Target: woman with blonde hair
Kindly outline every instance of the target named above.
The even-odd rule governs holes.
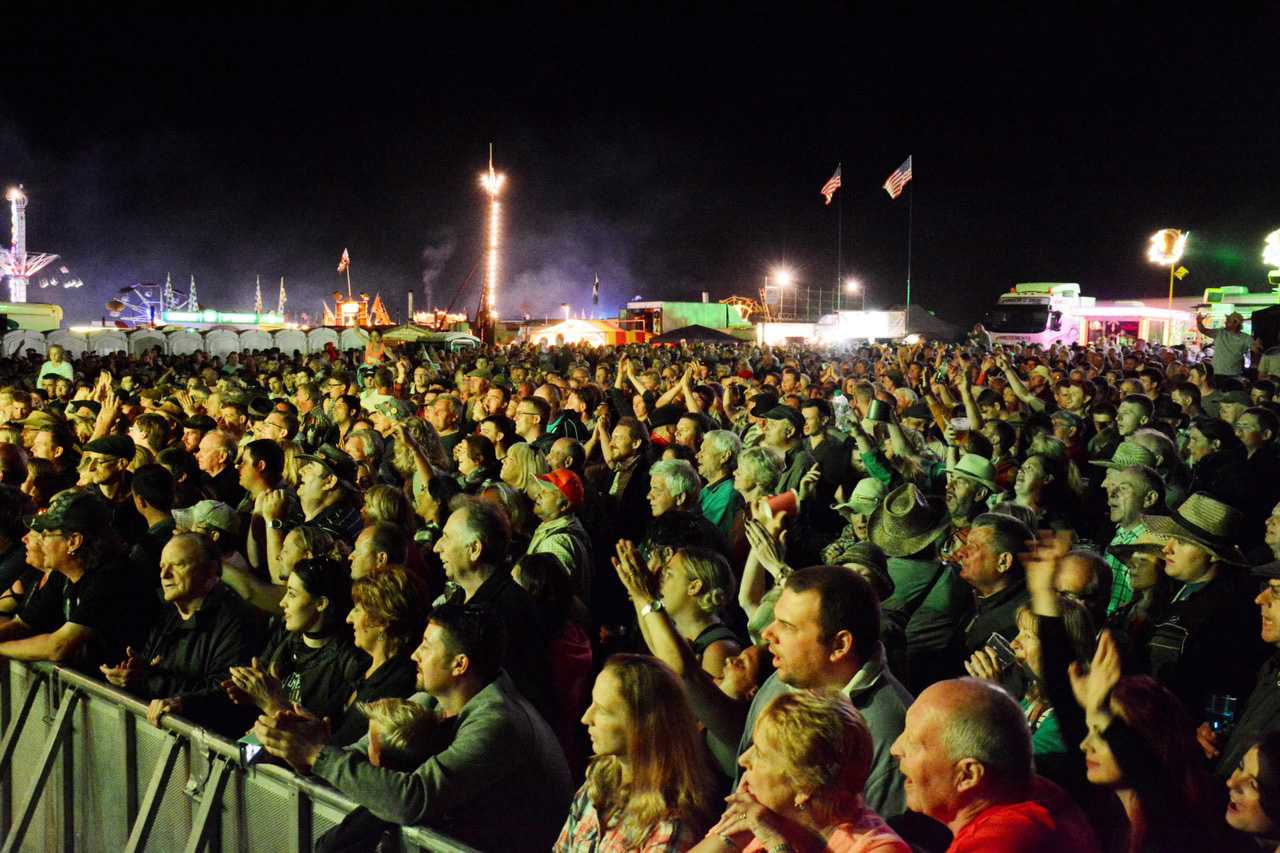
[[[494,490],[505,509],[511,522],[513,533],[525,540],[531,537],[539,521],[533,513],[533,500],[531,493],[537,478],[549,472],[549,467],[544,455],[526,442],[519,442],[510,448],[501,465],[500,479],[509,489]],[[521,553],[515,549],[514,543],[512,553]]]
[[[530,487],[537,478],[549,472],[549,467],[545,457],[541,452],[526,442],[520,442],[511,447],[503,461],[500,474],[501,479],[510,486],[523,494],[527,494]]]
[[[867,723],[843,693],[834,690],[785,693],[774,699],[758,718],[753,733],[753,745],[739,758],[744,771],[738,790],[728,798],[728,809],[694,851],[698,853],[721,853],[730,848],[745,852],[814,850],[905,853],[911,848],[864,803],[863,791],[872,766],[873,746]]]
[[[584,716],[594,755],[587,769],[586,781],[576,794],[562,832],[553,849],[559,853],[641,850],[657,853],[689,849],[713,815],[713,777],[683,685],[667,666],[649,656],[620,654],[609,659],[594,683],[590,705]]]
[[[284,462],[282,474],[282,479],[289,488],[296,491],[301,481],[301,470],[305,463],[299,461],[299,456],[305,454],[305,449],[298,443],[294,441],[280,441],[284,456]]]

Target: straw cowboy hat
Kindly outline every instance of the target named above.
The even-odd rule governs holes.
[[[947,466],[948,473],[969,479],[977,482],[993,492],[998,492],[999,488],[996,481],[997,472],[991,462],[986,458],[976,454],[963,454],[954,466]]]
[[[1236,544],[1246,524],[1246,518],[1239,510],[1204,493],[1195,493],[1190,496],[1169,516],[1144,515],[1140,518],[1148,533],[1167,536],[1196,544],[1220,561],[1242,564],[1247,562]]]
[[[914,485],[906,484],[889,493],[872,515],[869,524],[869,540],[884,550],[889,557],[906,557],[919,551],[940,537],[948,527],[950,521],[941,498],[928,498]]]

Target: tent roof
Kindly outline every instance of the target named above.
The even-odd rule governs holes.
[[[649,339],[651,343],[661,344],[666,343],[677,343],[683,340],[692,341],[722,343],[737,343],[739,339],[724,332],[697,324],[691,324],[664,333]]]

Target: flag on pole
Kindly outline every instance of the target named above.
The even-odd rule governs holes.
[[[826,205],[830,204],[836,191],[841,185],[841,165],[838,164],[837,169],[820,190],[820,194],[824,196]]]
[[[345,247],[337,267],[337,272],[340,273],[346,272],[350,264],[350,259],[348,251]]]
[[[255,313],[259,315],[263,313],[263,306],[261,290],[260,276],[256,277],[255,300]]]
[[[883,187],[891,198],[897,198],[901,193],[904,187],[912,178],[912,159],[910,155],[889,177],[884,184]]]
[[[284,276],[281,276],[279,293],[278,298],[278,302],[277,313],[283,316],[286,299],[285,280]]]
[[[593,306],[598,306],[599,302],[600,288],[600,281],[598,273],[596,273],[593,286]]]

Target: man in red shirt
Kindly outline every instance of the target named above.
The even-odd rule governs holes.
[[[1020,707],[1004,690],[988,682],[966,678],[938,682],[922,692],[907,712],[904,731],[890,749],[904,777],[907,808],[930,816],[950,829],[954,837],[947,853],[1094,853],[1101,848],[1083,813],[1061,788],[1033,773],[1030,732]]]

